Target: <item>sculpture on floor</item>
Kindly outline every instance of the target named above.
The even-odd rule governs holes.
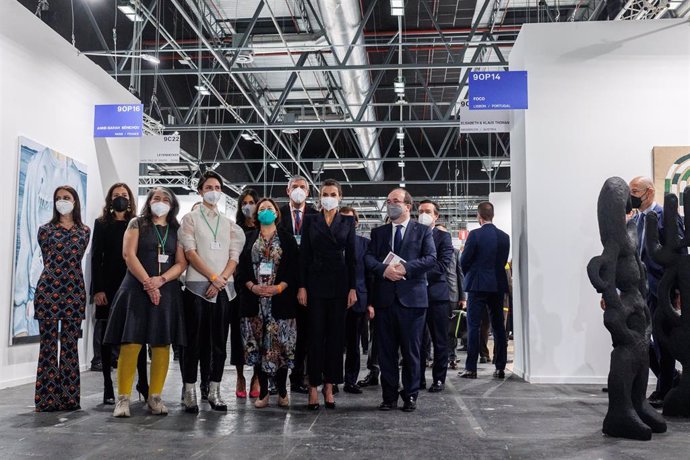
[[[668,392],[664,400],[663,415],[690,417],[690,257],[686,249],[690,244],[690,188],[686,188],[683,193],[683,205],[685,212],[685,234],[683,238],[678,234],[678,200],[675,194],[666,194],[664,200],[664,245],[660,245],[656,213],[650,213],[645,222],[646,240],[646,248],[653,260],[664,267],[664,273],[658,286],[658,303],[654,318],[654,337],[684,366],[679,385]],[[680,307],[677,311],[678,302]]]
[[[609,436],[641,440],[650,440],[653,433],[662,433],[666,431],[666,424],[662,416],[651,407],[646,398],[649,369],[649,349],[651,330],[651,320],[644,296],[646,292],[646,271],[637,251],[637,232],[635,224],[627,219],[627,214],[631,209],[630,189],[625,181],[617,176],[606,180],[599,195],[597,213],[603,251],[601,255],[592,258],[587,268],[589,280],[605,301],[604,324],[611,334],[613,345],[608,382],[609,408],[603,423],[603,433]]]

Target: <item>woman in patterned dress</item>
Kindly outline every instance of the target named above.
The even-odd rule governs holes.
[[[262,408],[268,405],[269,399],[268,378],[273,376],[278,392],[278,405],[286,408],[289,404],[286,387],[288,370],[293,367],[296,338],[296,292],[298,276],[298,248],[293,235],[277,228],[275,222],[280,220],[280,211],[275,202],[269,198],[263,198],[257,202],[255,219],[260,225],[259,229],[247,234],[246,243],[238,264],[237,286],[241,288],[241,310],[242,320],[241,327],[245,348],[245,360],[247,365],[254,366],[260,382],[260,396],[255,402],[255,407]]]
[[[81,335],[81,323],[85,315],[86,294],[81,262],[89,242],[90,230],[81,220],[81,205],[76,189],[66,185],[57,188],[53,195],[53,216],[50,222],[39,228],[38,236],[44,267],[36,288],[34,318],[39,321],[40,341],[35,396],[35,408],[36,412],[80,409],[80,375],[78,349],[78,340]]]

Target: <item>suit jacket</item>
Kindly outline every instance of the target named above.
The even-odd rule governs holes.
[[[277,233],[280,243],[282,254],[277,270],[275,284],[286,282],[288,286],[282,293],[272,297],[272,314],[275,319],[287,319],[296,317],[297,305],[297,295],[299,264],[299,251],[293,235],[279,227]],[[252,249],[259,236],[259,231],[255,230],[248,233],[243,251],[240,256],[235,279],[237,292],[240,298],[240,311],[242,317],[248,317],[257,316],[259,312],[260,297],[250,292],[245,285],[249,281],[257,283],[254,267],[251,256]]]
[[[461,257],[461,268],[465,275],[464,284],[465,292],[493,292],[502,294],[508,291],[508,283],[505,268],[509,254],[510,244],[509,235],[495,227],[492,223],[487,223],[470,232]]]
[[[404,265],[407,272],[404,280],[393,282],[384,278],[383,274],[387,266],[382,262],[392,249],[392,224],[387,224],[373,229],[371,233],[371,241],[365,256],[365,263],[373,278],[372,288],[369,294],[371,304],[376,308],[386,308],[392,305],[397,297],[401,305],[410,308],[428,308],[427,280],[426,273],[434,267],[436,260],[436,251],[432,235],[431,228],[410,220],[403,239],[401,249],[397,255],[406,261]]]
[[[368,275],[364,261],[364,257],[370,242],[368,238],[356,234],[356,280],[357,302],[352,307],[353,311],[360,313],[365,312],[368,305],[368,296],[369,280]]]
[[[300,249],[300,287],[306,288],[308,295],[323,298],[334,298],[347,296],[349,289],[356,289],[356,235],[354,218],[337,213],[329,227],[322,213],[306,215],[302,225],[302,235]]]
[[[454,251],[450,234],[433,227],[432,232],[432,237],[434,241],[436,252],[436,262],[431,270],[427,274],[429,302],[440,302],[447,303],[450,297],[447,275],[447,271],[454,255]]]
[[[463,287],[464,277],[460,265],[460,251],[454,248],[453,258],[452,258],[448,268],[447,277],[449,292],[449,299],[451,303],[456,304],[460,301],[464,300],[464,291]]]
[[[295,230],[293,224],[290,206],[290,203],[280,208],[281,218],[278,226],[291,233],[295,235],[299,234]],[[306,203],[304,213],[302,217],[302,229],[304,226],[304,217],[307,215],[318,214],[318,211],[312,206]]]

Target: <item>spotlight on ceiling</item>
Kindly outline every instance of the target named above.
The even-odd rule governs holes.
[[[399,95],[404,95],[405,91],[405,80],[403,76],[399,76],[395,78],[394,83],[394,92]]]
[[[402,128],[401,127],[397,133],[396,131],[396,138],[399,140],[404,140],[405,138],[405,134]]]
[[[248,141],[251,141],[253,138],[252,134],[248,132],[243,132],[241,135],[242,138]]]
[[[194,88],[203,96],[207,96],[211,94],[211,93],[208,88],[204,85],[195,85]]]
[[[156,57],[148,54],[141,54],[140,57],[141,59],[156,65],[160,64],[160,60]]]
[[[404,16],[404,0],[391,0],[390,5],[391,3],[391,15],[394,16]]]

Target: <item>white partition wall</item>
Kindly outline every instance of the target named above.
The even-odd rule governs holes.
[[[3,0],[0,4],[0,151],[2,155],[2,166],[0,170],[0,213],[3,217],[0,233],[0,271],[5,274],[0,284],[0,388],[31,381],[35,378],[38,344],[10,345],[10,324],[12,301],[12,263],[15,232],[14,228],[18,165],[18,137],[23,136],[67,155],[87,165],[88,169],[86,222],[91,226],[102,205],[105,191],[115,181],[125,181],[136,191],[138,176],[138,139],[102,139],[97,141],[92,137],[94,104],[129,103],[139,102],[130,93],[84,56],[78,56],[74,48],[18,2]],[[85,339],[80,342],[80,353],[82,364],[86,364],[91,349],[90,320],[85,325]]]
[[[608,372],[611,340],[603,325],[597,295],[586,277],[586,265],[591,257],[601,252],[596,216],[597,197],[604,180],[611,176],[620,176],[628,180],[637,175],[652,175],[652,146],[690,145],[690,24],[685,20],[657,20],[525,25],[510,56],[512,70],[527,70],[529,82],[529,110],[515,113],[511,136],[513,244],[515,266],[516,344],[515,370],[534,383],[604,383]]]

